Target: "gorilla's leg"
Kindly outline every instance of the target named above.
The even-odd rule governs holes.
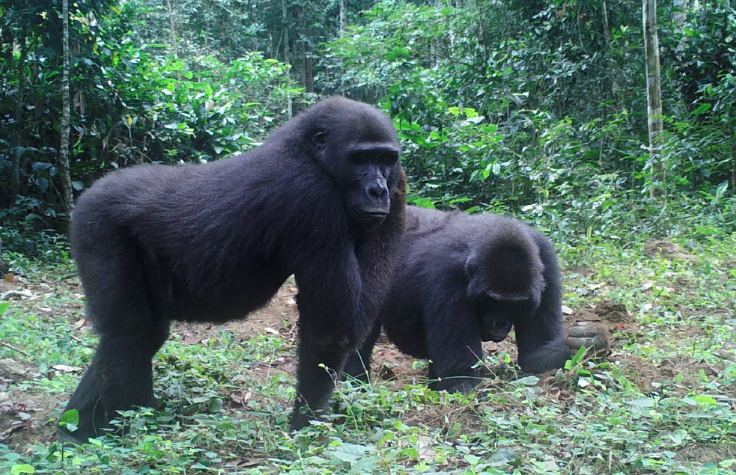
[[[127,410],[137,406],[156,407],[153,391],[151,359],[168,337],[169,321],[154,313],[151,301],[156,298],[147,291],[147,278],[142,257],[131,244],[118,243],[117,248],[111,244],[104,259],[98,255],[103,252],[97,249],[97,257],[83,254],[78,258],[80,274],[84,282],[88,300],[88,311],[96,332],[100,335],[100,342],[91,364],[68,403],[66,410],[75,409],[79,412],[78,430],[72,433],[62,430],[75,441],[84,442],[89,438],[101,435],[111,419],[115,418],[117,410]]]
[[[116,416],[115,411],[131,409],[136,406],[157,407],[153,391],[152,370],[151,358],[166,339],[167,331],[159,331],[159,344],[155,344],[151,339],[146,342],[139,340],[101,337],[100,345],[91,364],[68,403],[66,410],[77,409],[80,417],[77,431],[68,435],[74,440],[83,442],[92,437],[96,437],[103,434],[108,422]]]
[[[539,248],[541,259],[544,265],[543,277],[545,285],[538,308],[531,314],[517,317],[514,322],[519,357],[518,364],[525,372],[540,373],[555,368],[563,367],[565,363],[570,357],[570,351],[564,340],[563,318],[561,308],[561,295],[562,291],[559,266],[553,246],[549,240],[540,233],[533,231],[533,236]]]
[[[364,342],[357,351],[351,351],[348,357],[342,372],[346,375],[366,383],[370,382],[370,374],[372,359],[372,352],[381,330],[381,326],[380,322],[376,322],[370,333],[366,338]]]

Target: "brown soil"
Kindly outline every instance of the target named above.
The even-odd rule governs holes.
[[[230,322],[222,325],[210,324],[175,322],[172,326],[172,334],[177,335],[184,345],[198,344],[209,338],[217,336],[219,332],[226,331],[234,333],[239,341],[244,341],[265,333],[270,333],[281,337],[291,343],[295,343],[297,334],[296,323],[298,316],[298,312],[295,299],[297,292],[297,288],[293,283],[287,282],[267,306],[244,319]]]
[[[686,253],[676,244],[668,241],[653,240],[646,243],[644,247],[644,253],[649,257],[659,254],[664,257],[687,260],[691,260],[695,262],[700,262],[700,258]]]

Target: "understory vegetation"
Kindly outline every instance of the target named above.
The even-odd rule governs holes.
[[[321,97],[340,94],[377,105],[393,118],[402,142],[402,161],[409,178],[409,202],[420,206],[512,215],[532,224],[554,241],[563,267],[566,327],[579,320],[594,321],[611,334],[612,354],[600,359],[574,357],[565,369],[534,376],[518,372],[514,339],[487,345],[483,361],[493,375],[472,395],[450,395],[425,388],[426,363],[402,356],[386,341],[378,342],[375,367],[381,369],[373,384],[338,383],[333,417],[294,434],[286,431],[295,394],[296,288],[289,281],[270,305],[244,321],[220,326],[179,324],[154,360],[157,407],[120,415],[128,435],[102,437],[82,446],[63,446],[54,436],[58,419],[74,427],[74,415],[61,412],[93,355],[96,339],[84,312],[84,299],[68,249],[67,226],[70,208],[64,197],[60,154],[62,110],[61,1],[1,0],[0,7],[0,269],[0,365],[0,473],[72,474],[441,473],[474,474],[733,474],[736,469],[736,151],[736,12],[728,1],[660,1],[658,12],[664,130],[660,153],[650,155],[641,2],[602,0],[410,2],[406,1],[138,0],[89,0],[70,3],[71,97],[68,175],[75,198],[106,172],[141,163],[184,164],[216,160],[257,146],[269,132]]]
[[[666,241],[651,241],[646,235],[627,232],[590,234],[576,244],[558,245],[564,270],[566,324],[582,319],[603,325],[612,335],[612,354],[601,360],[574,359],[566,369],[535,376],[518,373],[513,340],[486,346],[488,354],[482,362],[493,374],[477,393],[465,396],[429,391],[424,383],[425,363],[400,355],[386,342],[379,343],[375,358],[381,374],[369,387],[344,382],[337,387],[334,418],[290,435],[286,429],[294,392],[296,320],[293,284],[287,284],[271,306],[235,325],[175,325],[171,339],[153,360],[159,408],[126,414],[119,423],[131,429],[126,437],[107,436],[88,445],[64,448],[53,439],[55,423],[82,370],[90,363],[96,341],[84,317],[79,286],[67,257],[60,254],[56,265],[32,263],[19,254],[7,253],[11,267],[20,277],[2,288],[6,301],[0,324],[0,411],[0,467],[4,473],[485,473],[656,473],[729,474],[736,465],[736,344],[736,261],[732,255],[736,239],[685,213],[669,220],[682,223],[684,231]]]

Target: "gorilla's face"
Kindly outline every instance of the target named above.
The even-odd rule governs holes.
[[[471,252],[465,264],[465,271],[468,279],[467,296],[480,325],[482,341],[502,341],[509,333],[517,317],[531,314],[539,304],[539,297],[530,284],[530,274],[526,266],[523,249],[502,249],[488,255],[487,249],[482,250],[487,252]],[[515,267],[514,263],[522,263]]]
[[[485,342],[490,341],[499,342],[505,339],[509,333],[513,325],[513,320],[507,316],[497,314],[496,312],[487,312],[481,319],[481,340]]]
[[[352,223],[362,229],[374,227],[381,223],[390,211],[392,192],[396,190],[401,177],[401,166],[399,161],[400,147],[394,126],[390,119],[377,109],[349,101],[341,100],[335,103],[341,106],[339,110],[328,107],[320,114],[319,127],[311,131],[312,135],[311,140],[318,160],[344,195],[348,216]]]
[[[389,184],[398,172],[398,150],[387,146],[377,146],[358,149],[349,156],[349,174],[352,185],[347,191],[348,211],[351,217],[370,226],[379,224],[388,214],[390,210],[390,195]]]

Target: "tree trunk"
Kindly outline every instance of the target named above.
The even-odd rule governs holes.
[[[0,40],[2,44],[2,53],[4,60],[4,64],[8,71],[12,70],[13,58],[14,39],[13,32],[10,28],[4,28],[0,36]]]
[[[313,62],[311,44],[309,40],[304,41],[305,48],[304,53],[305,82],[306,92],[310,93],[314,92],[314,83]],[[313,38],[313,33],[312,29],[308,29],[308,34],[310,39]]]
[[[651,174],[653,183],[650,196],[654,197],[662,194],[662,187],[666,178],[666,171],[661,152],[663,133],[662,106],[661,101],[661,89],[660,66],[658,40],[656,20],[656,0],[643,0],[643,17],[647,86],[647,98],[650,160],[648,164],[651,168]]]
[[[686,48],[687,44],[687,37],[684,33],[684,25],[687,13],[687,0],[673,0],[673,6],[675,9],[673,16],[674,30],[675,34],[679,39],[677,47],[677,51],[680,52]]]
[[[673,15],[673,21],[676,27],[676,31],[681,33],[683,28],[684,23],[686,19],[687,5],[687,0],[673,0],[673,5],[675,8]]]
[[[282,0],[282,11],[284,42],[284,63],[290,67],[289,52],[289,37],[288,24],[286,0]],[[289,119],[291,119],[293,114],[292,107],[292,100],[290,92],[287,96],[287,114]],[[290,72],[288,69],[286,73],[287,77],[287,87],[291,88]]]
[[[73,197],[70,172],[69,154],[70,144],[70,86],[69,71],[70,67],[69,40],[69,23],[68,0],[62,0],[63,44],[63,57],[62,96],[63,106],[61,122],[61,129],[60,157],[59,168],[63,195],[62,200],[67,216],[67,222],[70,220],[73,207]]]
[[[610,45],[612,38],[610,31],[608,15],[607,8],[607,4],[605,0],[604,0],[602,4],[603,16],[603,23],[605,39],[607,48],[611,46]]]
[[[341,36],[346,27],[346,12],[344,2],[344,0],[340,0],[339,5],[339,31]]]
[[[170,27],[170,31],[171,41],[173,52],[174,58],[178,58],[178,52],[175,26],[174,15],[172,7],[170,0],[166,0],[168,10]]]
[[[18,90],[16,106],[16,125],[15,144],[16,148],[13,154],[13,172],[11,188],[11,206],[15,204],[20,191],[20,181],[21,175],[20,171],[24,160],[21,160],[22,153],[19,148],[25,141],[23,111],[25,97],[26,73],[25,68],[28,51],[27,38],[27,28],[25,24],[21,27],[21,34],[19,40],[21,53],[18,64]]]
[[[479,35],[478,39],[482,46],[484,54],[483,55],[484,60],[483,65],[484,69],[487,68],[487,63],[489,56],[488,49],[487,45],[485,41],[485,34],[483,26],[483,18],[479,7],[476,0],[474,0],[474,6],[475,6],[478,23]]]

